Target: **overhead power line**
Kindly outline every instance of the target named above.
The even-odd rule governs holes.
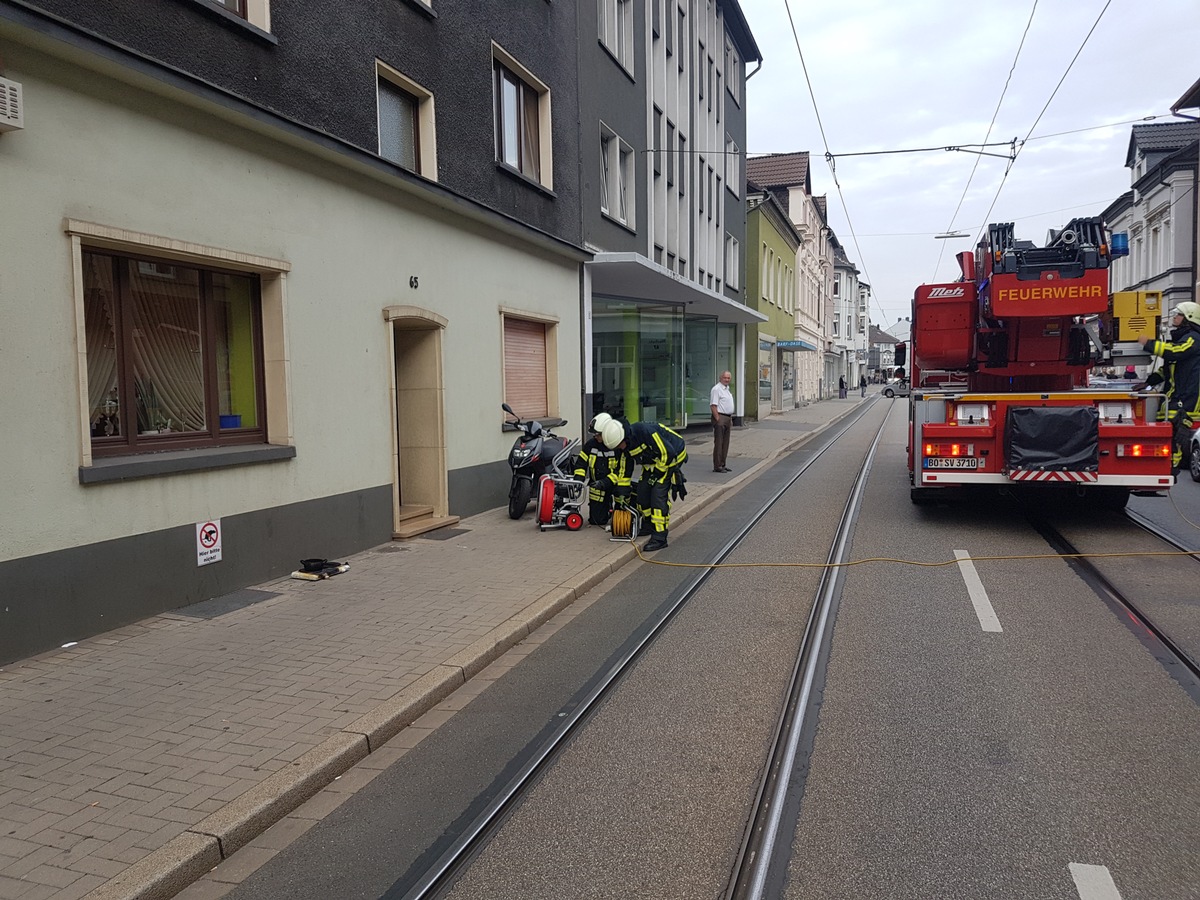
[[[784,4],[802,68],[826,155],[838,196],[857,255],[857,259],[868,284],[873,284],[864,255],[859,245],[847,204],[833,164],[828,141],[798,35],[789,0],[784,0]],[[884,313],[877,295],[872,288],[871,295],[879,312]]]
[[[1107,0],[1083,40],[1043,107],[1038,114],[1018,149],[1018,155],[1023,147],[1030,139],[1034,131],[1092,36],[1113,0]],[[1007,168],[1001,180],[991,204],[983,220],[985,224],[980,229],[976,239],[982,238],[983,229],[986,228],[1007,178],[1015,162],[1015,158]]]

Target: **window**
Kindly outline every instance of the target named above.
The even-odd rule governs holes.
[[[668,187],[674,186],[676,179],[676,155],[675,151],[676,139],[676,129],[674,124],[668,119],[667,123],[666,154],[666,166],[667,170],[666,174]]]
[[[264,31],[270,32],[269,0],[209,0],[215,5],[243,19],[248,23]]]
[[[634,181],[633,161],[634,157],[632,148],[601,123],[601,209],[605,214],[631,227],[634,223],[634,206],[632,188]]]
[[[92,455],[100,456],[245,443],[262,443],[266,441],[261,294],[258,276],[86,249],[81,253],[89,419]]]
[[[680,197],[685,196],[686,190],[687,174],[690,167],[687,152],[687,138],[681,131],[678,135],[679,153],[679,163],[678,176],[676,180]]]
[[[732,235],[726,234],[725,239],[725,279],[728,287],[735,290],[739,288],[740,250],[739,242]]]
[[[420,172],[418,148],[420,128],[417,113],[419,103],[416,97],[380,77],[378,86],[379,155],[415,172]]]
[[[626,70],[633,71],[632,40],[632,0],[599,0],[599,40]]]
[[[549,394],[547,373],[552,351],[553,327],[544,322],[520,318],[507,314],[503,314],[503,334],[504,398],[524,418],[544,418],[550,415],[551,401]]]
[[[497,159],[506,166],[552,189],[551,169],[549,157],[550,111],[549,90],[497,46],[493,45],[495,57],[493,62],[494,78],[495,127]]]
[[[382,62],[376,61],[379,150],[380,156],[432,180],[437,178],[436,144],[434,138],[434,103],[432,94],[396,70]]]
[[[740,196],[740,187],[742,179],[740,150],[730,135],[726,134],[725,145],[725,168],[726,178],[725,183],[728,190],[736,196]]]
[[[726,88],[736,103],[740,106],[741,62],[733,43],[727,39],[725,43],[725,60]]]
[[[652,144],[653,172],[655,176],[661,176],[662,172],[663,142],[664,138],[663,125],[664,116],[661,109],[655,106],[653,110],[653,123]]]

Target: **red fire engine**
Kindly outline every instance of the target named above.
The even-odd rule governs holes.
[[[915,292],[912,317],[909,467],[912,502],[923,503],[950,496],[968,486],[1018,487],[1027,484],[1091,496],[1107,507],[1122,508],[1132,492],[1163,492],[1171,486],[1171,425],[1155,421],[1162,396],[1135,392],[1128,382],[1108,388],[1088,383],[1093,367],[1150,362],[1136,341],[1140,334],[1156,336],[1161,318],[1161,295],[1154,292],[1126,292],[1109,296],[1108,269],[1113,256],[1109,233],[1100,218],[1079,218],[1051,234],[1044,248],[1015,238],[1012,223],[992,224],[976,249],[958,255],[962,278],[954,283],[922,285]]]

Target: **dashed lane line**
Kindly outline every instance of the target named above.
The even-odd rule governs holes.
[[[1108,869],[1104,866],[1070,863],[1069,868],[1081,900],[1121,900],[1121,896]]]
[[[954,550],[955,556],[958,561],[959,569],[967,588],[969,596],[983,631],[988,632],[1002,632],[1002,628],[986,593],[968,552],[963,550]]]

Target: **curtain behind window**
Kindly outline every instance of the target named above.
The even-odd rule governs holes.
[[[419,172],[417,148],[416,118],[418,105],[416,98],[382,78],[378,81],[379,95],[379,126],[380,155],[412,171]]]

